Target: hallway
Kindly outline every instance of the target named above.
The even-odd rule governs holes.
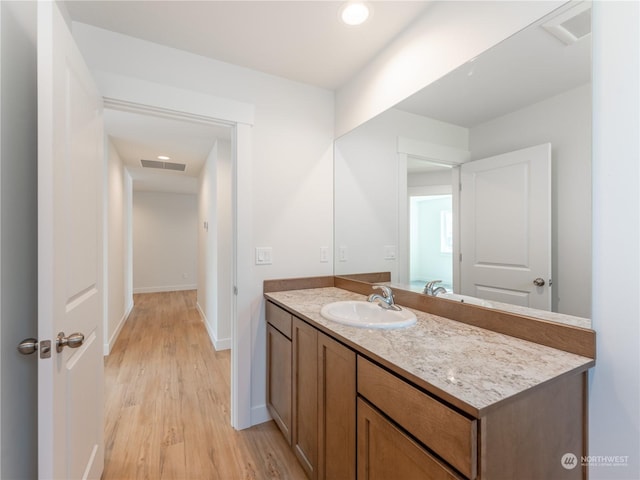
[[[195,291],[134,295],[135,306],[110,355],[105,358],[105,468],[102,480],[158,479],[190,480],[203,479],[304,479],[305,475],[274,423],[268,422],[243,431],[235,431],[230,425],[230,350],[215,352],[197,309]]]

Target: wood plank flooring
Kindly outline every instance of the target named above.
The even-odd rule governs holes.
[[[235,431],[230,425],[230,351],[215,352],[195,305],[195,291],[134,295],[135,306],[112,352],[105,360],[106,396],[105,467],[102,480],[149,479],[153,480],[242,479],[306,479],[304,473],[273,421],[242,431]]]

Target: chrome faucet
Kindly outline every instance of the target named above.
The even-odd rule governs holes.
[[[423,293],[424,293],[431,296],[436,296],[441,293],[446,293],[446,289],[444,287],[440,286],[436,287],[437,283],[441,283],[441,280],[436,280],[432,281],[429,281],[425,286]]]
[[[376,294],[374,293],[368,296],[368,302],[373,302],[377,301],[379,306],[384,309],[390,309],[396,311],[400,311],[402,307],[400,307],[394,303],[394,298],[393,293],[390,287],[385,286],[381,285],[373,285],[373,288],[382,290],[382,295]]]

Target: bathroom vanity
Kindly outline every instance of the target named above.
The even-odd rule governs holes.
[[[539,342],[517,338],[532,319],[511,315],[510,336],[499,329],[479,328],[474,322],[490,326],[491,317],[505,315],[472,305],[452,305],[407,292],[397,292],[398,305],[410,304],[418,320],[413,326],[391,330],[359,328],[335,323],[319,315],[322,306],[335,301],[364,300],[372,287],[367,283],[327,277],[265,282],[267,333],[267,403],[270,412],[310,479],[411,479],[585,479],[587,469],[580,465],[580,457],[587,454],[587,370],[594,365],[595,341],[594,331],[571,326],[559,326],[569,330],[558,336],[555,323],[539,321]],[[455,320],[423,310],[450,309]]]

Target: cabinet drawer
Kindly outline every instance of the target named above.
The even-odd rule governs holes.
[[[367,399],[412,435],[468,478],[473,479],[477,476],[477,421],[464,416],[380,367],[358,355],[357,365],[358,393]]]
[[[266,320],[289,339],[291,339],[292,331],[292,316],[287,311],[268,301],[266,303]]]
[[[385,480],[392,479],[415,480],[461,480],[462,478],[428,452],[390,422],[362,398],[357,399],[358,457],[358,480]]]

